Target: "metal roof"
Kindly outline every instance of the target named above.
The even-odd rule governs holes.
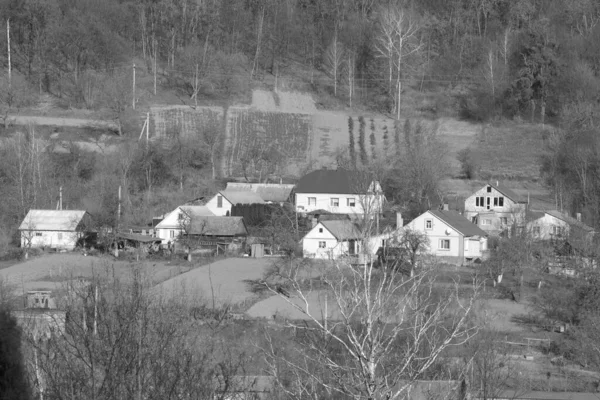
[[[291,193],[294,187],[294,184],[277,184],[255,183],[248,183],[228,182],[225,191],[248,191],[256,193],[266,202],[284,202],[289,201]]]
[[[355,223],[349,220],[328,220],[326,221],[321,221],[320,224],[324,226],[327,230],[339,240],[358,239],[362,237],[362,235]]]
[[[435,216],[457,231],[463,235],[467,237],[476,236],[488,236],[488,234],[476,225],[472,223],[466,218],[462,215],[457,212],[448,210],[430,210],[428,212]]]
[[[21,224],[18,230],[47,231],[76,231],[87,213],[89,215],[86,211],[82,210],[30,210]]]
[[[296,193],[313,193],[336,194],[353,194],[366,193],[373,180],[369,178],[367,174],[362,174],[358,172],[341,169],[333,170],[322,169],[311,172],[300,179],[295,189]]]
[[[241,204],[265,204],[264,200],[256,193],[249,191],[238,191],[224,190],[219,192],[222,196],[226,198],[232,205]]]
[[[246,236],[248,233],[247,229],[242,217],[199,216],[191,219],[191,221],[188,234],[208,236]]]

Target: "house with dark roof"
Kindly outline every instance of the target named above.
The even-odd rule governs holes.
[[[408,229],[422,233],[427,236],[429,243],[428,248],[430,253],[449,261],[461,264],[486,257],[488,233],[484,231],[476,225],[457,212],[446,210],[429,210],[419,216],[408,224]]]
[[[239,204],[243,205],[260,204],[264,204],[265,202],[258,193],[251,191],[229,190],[223,190],[218,193],[206,203],[206,207],[216,216],[230,216],[232,207]]]
[[[186,227],[191,219],[204,216],[215,216],[207,206],[200,206],[184,205],[178,207],[170,213],[166,214],[162,220],[155,226],[156,237],[160,239],[164,245],[165,244],[175,241],[184,232]]]
[[[521,221],[527,208],[527,199],[520,196],[510,189],[496,182],[496,184],[488,183],[468,197],[465,201],[465,217],[483,230],[493,235],[497,235],[506,230],[516,222]]]
[[[347,219],[329,220],[321,220],[302,238],[303,254],[305,258],[331,259],[329,260],[337,259],[344,256],[357,257],[361,259],[361,263],[368,262],[371,258],[375,256],[377,249],[382,246],[384,241],[390,238],[392,234],[390,230],[383,233],[376,233],[364,232],[354,220],[346,218]]]
[[[299,180],[294,191],[294,196],[296,211],[302,213],[306,213],[317,210],[322,210],[332,213],[340,214],[359,215],[381,213],[385,198],[380,183],[365,173],[340,169],[334,170],[322,169],[308,173]]]

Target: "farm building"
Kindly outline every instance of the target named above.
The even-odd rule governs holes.
[[[265,202],[258,193],[251,191],[224,190],[219,192],[211,199],[207,202],[206,206],[215,216],[231,216],[231,206],[241,204],[241,205],[260,204],[264,204]]]
[[[518,195],[511,190],[497,183],[495,184],[487,184],[483,187],[474,193],[465,200],[465,212],[464,216],[471,222],[490,234],[499,234],[506,230],[516,222],[521,221],[527,208],[527,200]]]
[[[247,228],[242,217],[203,216],[195,216],[190,221],[189,227],[185,232],[183,237],[194,242],[195,247],[217,249],[222,249],[233,250],[241,248],[248,234]]]
[[[477,259],[483,258],[487,249],[487,233],[458,213],[454,211],[444,210],[429,210],[419,216],[408,224],[409,229],[425,234],[429,240],[429,252],[448,261],[455,262],[460,264]]]
[[[325,220],[317,223],[302,239],[303,251],[303,255],[307,258],[330,259],[337,259],[343,256],[358,257],[366,261],[370,260],[375,255],[378,248],[383,245],[383,241],[390,237],[391,233],[371,235],[363,233],[355,222],[349,219],[343,219],[341,220]]]
[[[232,191],[246,191],[253,192],[259,195],[265,203],[271,203],[282,204],[290,201],[292,191],[295,185],[291,184],[253,183],[228,182],[225,191],[229,192]]]
[[[366,175],[341,169],[333,170],[322,169],[311,172],[300,179],[295,190],[295,203],[297,212],[306,213],[317,210],[322,210],[332,213],[340,214],[359,215],[381,213],[385,198],[379,182],[372,180]]]
[[[207,216],[214,216],[214,215],[207,206],[193,206],[183,205],[185,206],[180,206],[171,212],[165,215],[163,219],[155,225],[156,237],[161,239],[162,243],[165,244],[176,240],[186,228],[191,218]]]
[[[30,210],[21,224],[19,228],[21,239],[21,247],[26,248],[46,248],[73,250],[76,246],[78,240],[84,237],[85,233],[89,231],[91,226],[91,216],[86,211],[80,210]]]

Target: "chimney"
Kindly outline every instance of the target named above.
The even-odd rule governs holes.
[[[581,222],[582,221],[581,214],[582,213],[576,213],[576,217],[577,221]]]
[[[403,226],[403,219],[401,213],[402,212],[397,212],[396,215],[396,227],[397,229],[401,229]]]
[[[499,186],[499,182],[497,179],[496,183],[496,187]]]
[[[444,203],[443,206],[443,210],[445,211],[449,211],[449,207],[448,203]]]

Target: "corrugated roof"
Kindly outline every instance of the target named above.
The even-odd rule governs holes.
[[[247,229],[242,217],[200,216],[199,216],[191,219],[189,234],[197,235],[216,236],[246,236],[248,233]]]
[[[556,210],[547,210],[546,213],[558,219],[562,220],[570,225],[581,229],[586,232],[593,232],[594,230],[593,228],[576,219],[562,213]]]
[[[256,193],[249,191],[236,191],[224,190],[219,193],[228,200],[232,205],[243,204],[265,204],[264,200]]]
[[[468,237],[473,236],[487,236],[488,234],[476,225],[472,223],[462,215],[454,211],[444,210],[430,210],[429,212],[456,230],[463,235]]]
[[[266,202],[284,202],[289,201],[290,196],[294,186],[293,184],[276,184],[254,183],[248,183],[228,182],[227,186],[225,190],[229,192],[232,191],[250,191],[256,193]]]
[[[159,242],[163,239],[145,235],[131,233],[127,233],[123,232],[117,234],[117,237],[123,239],[139,242],[147,243],[154,242]]]
[[[361,233],[355,223],[349,220],[329,220],[319,222],[331,233],[339,240],[357,239],[362,237]]]
[[[296,193],[316,193],[339,194],[353,194],[366,193],[371,181],[366,175],[341,169],[333,170],[326,170],[322,169],[311,172],[300,179],[295,189]]]
[[[84,218],[87,212],[83,210],[30,210],[21,224],[18,230],[33,230],[40,231],[44,230],[55,231],[75,231]]]

